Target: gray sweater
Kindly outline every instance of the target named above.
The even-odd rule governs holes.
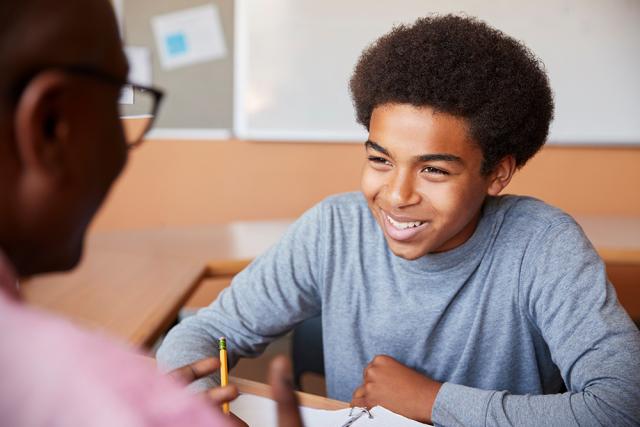
[[[322,313],[327,392],[331,398],[350,401],[354,389],[362,383],[362,371],[375,355],[385,354],[444,384],[437,396],[432,415],[436,425],[581,425],[640,425],[640,333],[619,304],[601,260],[572,217],[533,198],[506,196],[487,199],[477,230],[467,242],[452,250],[409,261],[392,255],[360,192],[332,196],[305,213],[288,231],[282,240],[240,273],[214,303],[176,326],[168,335],[157,355],[163,369],[170,369],[216,353],[216,337],[227,336],[231,366],[240,358],[259,354],[269,342],[293,328],[304,319]],[[564,381],[569,392],[558,394]]]

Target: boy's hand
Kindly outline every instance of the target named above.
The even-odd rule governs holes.
[[[431,423],[431,414],[434,401],[442,384],[427,377],[405,366],[389,356],[383,355],[377,355],[364,370],[363,383],[353,394],[351,402],[352,406],[365,407],[369,409],[377,405],[382,406],[394,412],[423,423]]]
[[[277,402],[278,427],[303,427],[301,416],[298,407],[298,401],[293,388],[291,369],[289,361],[285,356],[278,356],[271,362],[269,370],[269,382],[272,388],[273,398]]]
[[[184,383],[189,384],[196,380],[212,374],[219,369],[220,363],[217,358],[207,358],[192,363],[183,367],[171,371],[168,375]],[[220,408],[223,403],[230,402],[238,397],[238,388],[234,385],[230,385],[223,387],[217,387],[210,389],[205,392],[208,398],[216,407]],[[230,412],[231,425],[235,427],[248,427],[247,424]]]

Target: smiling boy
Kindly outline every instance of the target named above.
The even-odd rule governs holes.
[[[216,336],[229,336],[232,361],[260,353],[268,343],[305,319],[321,313],[328,396],[368,407],[380,405],[411,418],[441,425],[636,425],[640,419],[640,334],[618,303],[602,262],[573,218],[533,198],[499,195],[516,171],[544,145],[553,113],[551,90],[541,64],[521,43],[475,19],[455,16],[433,16],[396,28],[365,50],[354,71],[350,86],[358,119],[369,131],[360,192],[330,197],[303,215],[276,246],[254,261],[211,306],[173,328],[157,355],[166,368],[175,368],[213,353]]]

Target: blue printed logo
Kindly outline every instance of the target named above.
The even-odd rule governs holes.
[[[165,42],[168,53],[172,56],[176,56],[187,53],[187,44],[185,34],[180,32],[168,35],[165,39]]]

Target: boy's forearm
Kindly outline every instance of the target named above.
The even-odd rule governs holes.
[[[637,402],[630,407],[622,404],[616,408],[607,404],[594,393],[590,392],[568,393],[549,395],[512,395],[503,391],[488,391],[449,383],[445,383],[437,396],[432,415],[434,425],[440,425],[533,426],[545,425],[550,426],[565,426],[638,425],[640,422]]]
[[[217,340],[210,338],[215,335],[203,332],[199,334],[198,329],[185,327],[179,324],[168,333],[156,354],[158,365],[161,371],[167,372],[194,362],[201,359],[209,357],[217,357]],[[189,387],[195,391],[201,391],[210,388],[219,384],[219,376],[217,374],[196,381]]]

